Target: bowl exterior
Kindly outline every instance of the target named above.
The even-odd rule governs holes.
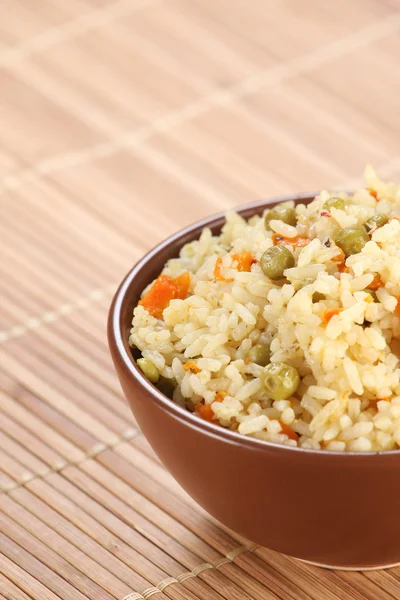
[[[110,310],[108,328],[110,350],[123,391],[144,434],[165,466],[188,493],[213,516],[232,529],[255,542],[277,551],[308,561],[325,565],[349,568],[371,568],[400,562],[400,523],[399,512],[400,488],[400,452],[373,454],[341,454],[295,449],[248,439],[203,422],[162,396],[141,374],[134,364],[127,342],[132,310],[142,290],[161,270],[166,260],[177,253],[183,244],[197,236],[204,223],[176,237],[151,254],[128,275],[116,295]],[[212,225],[221,226],[221,218],[216,218]],[[261,211],[261,205],[252,208],[253,213]]]

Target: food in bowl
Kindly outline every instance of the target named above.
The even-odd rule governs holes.
[[[220,235],[214,235],[206,227],[198,240],[182,246],[179,257],[169,260],[156,280],[145,289],[134,313],[129,342],[142,353],[136,363],[147,378],[164,393],[199,417],[244,435],[283,445],[334,451],[380,451],[400,449],[400,186],[380,181],[370,166],[365,171],[366,186],[352,194],[322,191],[309,205],[284,202],[247,221],[234,212],[228,214]]]

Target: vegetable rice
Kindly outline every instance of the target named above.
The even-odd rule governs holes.
[[[134,311],[130,341],[142,353],[138,365],[154,385],[200,418],[245,435],[280,444],[335,451],[376,451],[400,449],[400,185],[380,181],[370,166],[365,169],[366,186],[352,194],[323,191],[309,205],[286,202],[246,221],[234,212],[228,214],[220,236],[213,236],[209,229],[204,229],[199,239],[183,246],[179,258],[169,260],[160,276],[144,292]]]

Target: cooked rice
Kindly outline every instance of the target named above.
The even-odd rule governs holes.
[[[296,205],[297,226],[293,227],[278,220],[271,220],[272,231],[266,231],[263,216],[254,216],[248,222],[235,213],[228,213],[220,236],[213,236],[209,229],[204,230],[199,239],[183,246],[179,258],[168,261],[162,273],[174,278],[185,272],[192,274],[188,298],[171,300],[160,319],[153,317],[141,304],[135,308],[130,343],[157,366],[162,376],[176,379],[178,384],[173,399],[193,412],[198,405],[210,405],[214,415],[214,422],[248,436],[291,446],[338,451],[376,451],[400,449],[400,316],[398,300],[400,296],[400,220],[393,219],[372,233],[362,251],[347,258],[345,272],[338,272],[337,258],[340,251],[334,243],[326,244],[340,228],[363,225],[367,219],[377,214],[400,217],[400,186],[380,181],[370,166],[365,169],[366,186],[353,194],[322,192],[308,205]],[[260,378],[263,367],[249,361],[248,353],[255,344],[270,344],[271,362],[283,362],[297,368],[302,381],[294,396],[286,400],[272,401],[263,389]],[[272,281],[263,274],[259,261],[263,253],[273,245],[273,232],[292,238],[299,236],[311,238],[311,242],[303,248],[290,248],[295,256],[296,267],[285,270],[285,283]],[[248,272],[236,270],[233,255],[248,250],[257,261]],[[328,213],[322,206],[331,196],[346,199],[346,209],[331,208]],[[365,289],[378,276],[385,285],[376,291],[375,303]],[[224,280],[216,280],[213,272],[220,256]],[[343,309],[325,324],[322,317],[328,309]],[[300,282],[308,276],[314,281],[300,290]],[[326,298],[313,303],[312,297],[316,291]],[[186,370],[183,365],[190,361],[197,369]]]

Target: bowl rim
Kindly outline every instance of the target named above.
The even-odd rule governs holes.
[[[121,314],[124,306],[127,293],[133,285],[138,274],[144,270],[152,259],[161,251],[172,245],[177,245],[181,248],[187,242],[185,238],[196,239],[197,233],[206,227],[218,227],[225,219],[226,211],[221,211],[196,221],[188,225],[164,239],[142,257],[130,270],[124,278],[116,291],[109,310],[108,319],[108,331],[109,345],[115,349],[121,359],[125,369],[129,374],[149,395],[161,408],[180,420],[184,421],[187,426],[199,430],[208,435],[232,443],[259,450],[273,450],[328,457],[355,457],[360,460],[370,457],[400,455],[400,450],[370,451],[366,452],[348,451],[332,451],[289,446],[246,436],[201,419],[182,407],[175,403],[149,382],[137,366],[128,349],[129,345],[122,331],[122,321]],[[246,212],[246,219],[268,207],[285,201],[312,201],[320,192],[308,192],[278,196],[238,206],[230,209],[241,214]]]

